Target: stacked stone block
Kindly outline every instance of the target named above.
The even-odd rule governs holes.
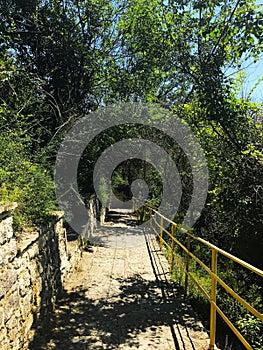
[[[13,203],[8,205],[0,205],[0,348],[3,350],[16,350],[27,349],[39,332],[45,332],[50,315],[63,288],[63,282],[73,269],[80,258],[81,254],[79,247],[75,245],[73,251],[69,253],[67,238],[65,230],[63,226],[62,212],[54,212],[51,222],[37,230],[28,230],[18,235],[14,235],[12,224],[12,211],[17,205]]]

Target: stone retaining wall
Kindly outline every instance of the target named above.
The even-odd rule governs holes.
[[[94,232],[98,227],[100,225],[104,223],[105,219],[106,212],[106,208],[102,207],[98,199],[95,195],[94,195],[90,197],[86,203],[86,207],[89,214],[89,220],[80,235],[81,244],[85,245],[86,243],[84,242],[88,242],[91,240],[92,242],[92,237]]]
[[[74,268],[81,256],[81,252],[78,245],[78,241],[70,242],[67,241],[66,232],[63,226],[62,212],[54,212],[51,223],[37,231],[29,230],[16,236],[14,235],[12,227],[12,218],[11,213],[15,206],[13,203],[12,205],[0,205],[0,344],[1,350],[10,350],[33,349],[34,340],[41,329],[44,332],[51,313],[62,289],[63,283],[66,278]]]

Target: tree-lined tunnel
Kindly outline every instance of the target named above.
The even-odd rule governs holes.
[[[209,331],[210,350],[216,342],[225,350],[263,349],[263,258],[263,106],[260,88],[263,80],[259,72],[257,81],[249,76],[249,68],[262,61],[263,33],[263,6],[259,0],[36,0],[1,0],[0,6],[0,222],[4,227],[0,234],[0,343],[4,350],[22,349],[31,335],[32,323],[38,329],[42,324],[38,314],[46,320],[55,303],[64,278],[81,254],[77,243],[93,229],[93,222],[88,214],[90,198],[96,194],[103,209],[108,208],[106,220],[101,220],[80,263],[79,268],[66,283],[64,294],[52,320],[49,338],[43,348],[73,349],[150,348],[192,349],[206,342],[194,323],[190,309],[180,295],[180,286],[186,286],[193,306]],[[72,235],[68,240],[60,217],[60,237],[51,224],[53,211],[62,212]],[[152,230],[143,232],[136,226],[150,219]],[[163,214],[154,219],[144,203]],[[17,202],[12,215],[1,207]],[[40,343],[31,343],[32,350],[39,350]],[[131,214],[131,208],[136,209],[136,217]],[[176,223],[167,222],[164,216]]]

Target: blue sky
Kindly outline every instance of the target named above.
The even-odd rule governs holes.
[[[260,60],[255,64],[253,63],[249,65],[249,61],[246,65],[245,63],[244,65],[246,73],[246,78],[243,85],[242,93],[244,97],[246,97],[254,86],[258,80],[258,79],[263,77],[263,51]],[[262,80],[251,96],[253,100],[260,102],[263,102],[263,82]],[[261,0],[256,0],[256,4],[263,6],[263,1]]]
[[[247,97],[250,92],[258,81],[259,79],[263,77],[263,52],[261,58],[255,65],[254,63],[250,64],[248,62],[244,65],[244,69],[246,73],[246,78],[243,84],[241,94],[243,97]],[[255,89],[251,95],[252,99],[259,102],[263,102],[263,80],[261,80],[259,84]]]

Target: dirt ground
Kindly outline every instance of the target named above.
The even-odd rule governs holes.
[[[101,229],[100,236],[100,244],[83,253],[79,266],[66,283],[64,293],[60,301],[51,323],[51,331],[42,350],[72,350],[119,349],[145,349],[207,350],[209,342],[208,335],[203,329],[202,324],[197,321],[192,309],[184,299],[180,288],[169,279],[169,267],[165,258],[161,253],[155,238],[137,233],[135,229],[122,225],[123,235],[119,233],[118,238],[114,233],[110,234],[112,227],[109,225]]]

